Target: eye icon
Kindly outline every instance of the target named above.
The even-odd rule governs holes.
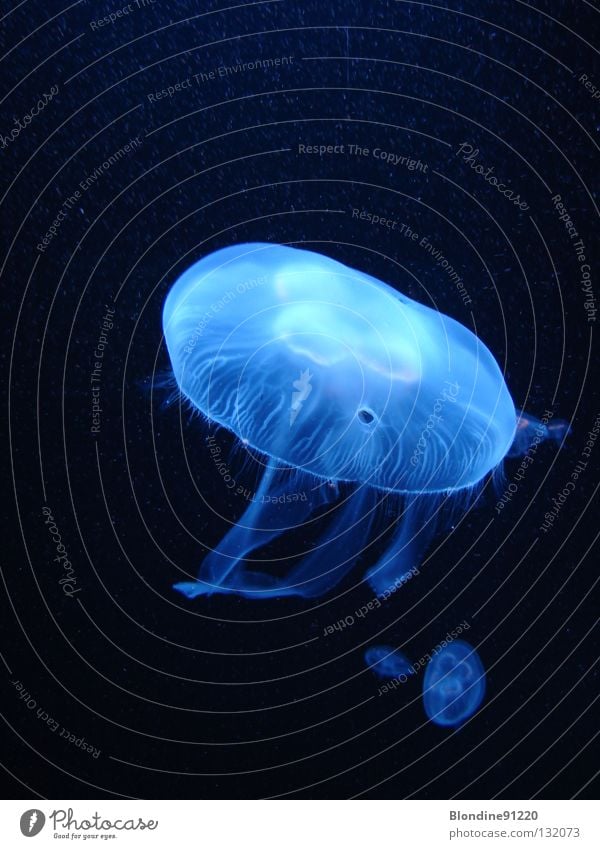
[[[20,820],[20,826],[22,834],[27,837],[33,837],[40,833],[45,824],[45,815],[40,809],[30,809],[23,813]]]

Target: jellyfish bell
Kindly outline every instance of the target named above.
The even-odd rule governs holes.
[[[428,663],[423,680],[423,703],[426,714],[435,724],[445,727],[456,727],[464,723],[480,706],[484,698],[486,677],[483,665],[477,652],[468,642],[461,640],[455,640],[440,650]]]
[[[202,563],[198,580],[175,585],[186,596],[228,591],[254,597],[289,595],[316,596],[328,591],[351,568],[370,534],[377,494],[399,494],[405,501],[390,547],[366,575],[377,594],[384,592],[417,563],[433,534],[432,506],[440,496],[471,489],[499,464],[514,443],[517,416],[497,361],[477,336],[451,318],[401,295],[383,282],[317,253],[278,245],[251,243],[220,249],[197,262],[174,283],[163,306],[163,329],[174,375],[181,392],[206,418],[230,430],[248,450],[266,457],[265,470],[254,499],[241,518]],[[340,482],[354,483],[356,491],[335,509],[327,535],[284,577],[250,569],[247,556],[289,528],[305,520],[332,497]],[[297,503],[280,498],[291,491],[310,491],[311,497]]]
[[[174,373],[182,392],[210,419],[227,427],[257,450],[272,455],[276,443],[280,460],[321,477],[349,481],[368,481],[370,485],[402,492],[442,491],[473,485],[500,462],[515,436],[515,409],[497,364],[480,340],[456,321],[400,295],[381,282],[316,253],[280,246],[247,244],[218,251],[193,266],[174,284],[165,303],[163,325]],[[476,448],[458,458],[452,444],[476,444]],[[295,393],[294,431],[284,428]]]

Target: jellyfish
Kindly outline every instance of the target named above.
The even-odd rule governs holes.
[[[348,573],[372,538],[382,511],[394,520],[383,552],[367,567],[366,579],[379,597],[417,567],[435,531],[438,508],[449,496],[472,493],[479,483],[500,464],[515,440],[517,415],[502,374],[492,354],[475,334],[452,318],[403,295],[382,281],[316,252],[269,243],[247,243],[221,249],[196,262],[175,281],[163,305],[163,330],[175,380],[182,397],[211,424],[230,430],[247,453],[261,462],[262,478],[244,514],[204,558],[196,580],[176,582],[175,588],[188,597],[231,592],[255,599],[284,596],[318,597],[331,590]],[[258,550],[300,523],[306,529],[307,549],[303,555],[275,565]],[[324,510],[330,521],[319,539],[308,539],[310,530]]]
[[[414,670],[410,662],[403,653],[387,645],[375,645],[366,649],[364,656],[365,662],[375,676],[383,680],[388,680],[394,678],[407,677],[414,674]]]
[[[485,691],[485,672],[481,661],[475,649],[467,641],[456,640],[446,646],[430,660],[426,668],[423,684],[423,703],[426,714],[436,724],[447,727],[459,726],[478,709],[484,697]]]

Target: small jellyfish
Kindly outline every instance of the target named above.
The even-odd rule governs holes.
[[[263,462],[264,472],[249,507],[202,562],[197,580],[180,581],[174,587],[188,597],[230,592],[252,598],[290,596],[317,597],[331,590],[349,572],[368,544],[378,516],[396,516],[387,548],[365,574],[376,595],[383,596],[417,568],[434,534],[441,503],[456,494],[462,504],[488,474],[496,469],[510,450],[520,450],[527,440],[516,443],[517,414],[500,368],[482,340],[457,321],[403,295],[381,281],[320,254],[280,245],[258,243],[231,246],[206,256],[186,271],[173,285],[163,307],[163,328],[174,376],[183,397],[208,420],[231,431],[249,454]],[[317,540],[307,536],[306,554],[279,564],[259,557],[260,549],[291,528],[310,523],[326,506],[330,525]],[[531,430],[520,415],[523,433]]]
[[[414,670],[410,662],[403,653],[387,645],[375,645],[366,649],[364,657],[365,662],[375,676],[383,680],[388,680],[394,678],[398,678],[407,677],[414,674]]]
[[[467,641],[455,640],[444,648],[429,661],[425,672],[423,686],[423,701],[426,714],[435,723],[441,726],[451,727],[460,725],[478,709],[484,697],[485,691],[485,672],[481,661],[475,649]]]

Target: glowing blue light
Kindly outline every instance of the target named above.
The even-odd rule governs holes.
[[[258,243],[237,245],[212,253],[189,268],[170,289],[163,311],[164,333],[175,377],[183,396],[208,419],[232,431],[247,449],[266,457],[264,475],[246,512],[202,563],[199,579],[175,585],[188,597],[215,592],[232,592],[254,597],[290,595],[317,596],[329,590],[349,571],[368,539],[376,507],[383,500],[399,518],[389,548],[366,575],[376,593],[383,594],[418,564],[435,530],[433,517],[441,499],[451,493],[469,491],[503,460],[515,436],[516,413],[500,369],[484,343],[457,321],[401,295],[383,282],[317,253],[276,245]],[[319,507],[330,504],[332,521],[324,539],[310,543],[309,552],[282,577],[280,571],[249,567],[249,555],[288,529],[308,520]],[[339,503],[337,482],[352,482],[354,490]]]
[[[479,656],[473,647],[465,641],[455,640],[434,656],[428,664],[425,672],[423,684],[423,701],[426,714],[435,723],[441,726],[451,727],[460,725],[479,708],[485,693],[485,672]]]

